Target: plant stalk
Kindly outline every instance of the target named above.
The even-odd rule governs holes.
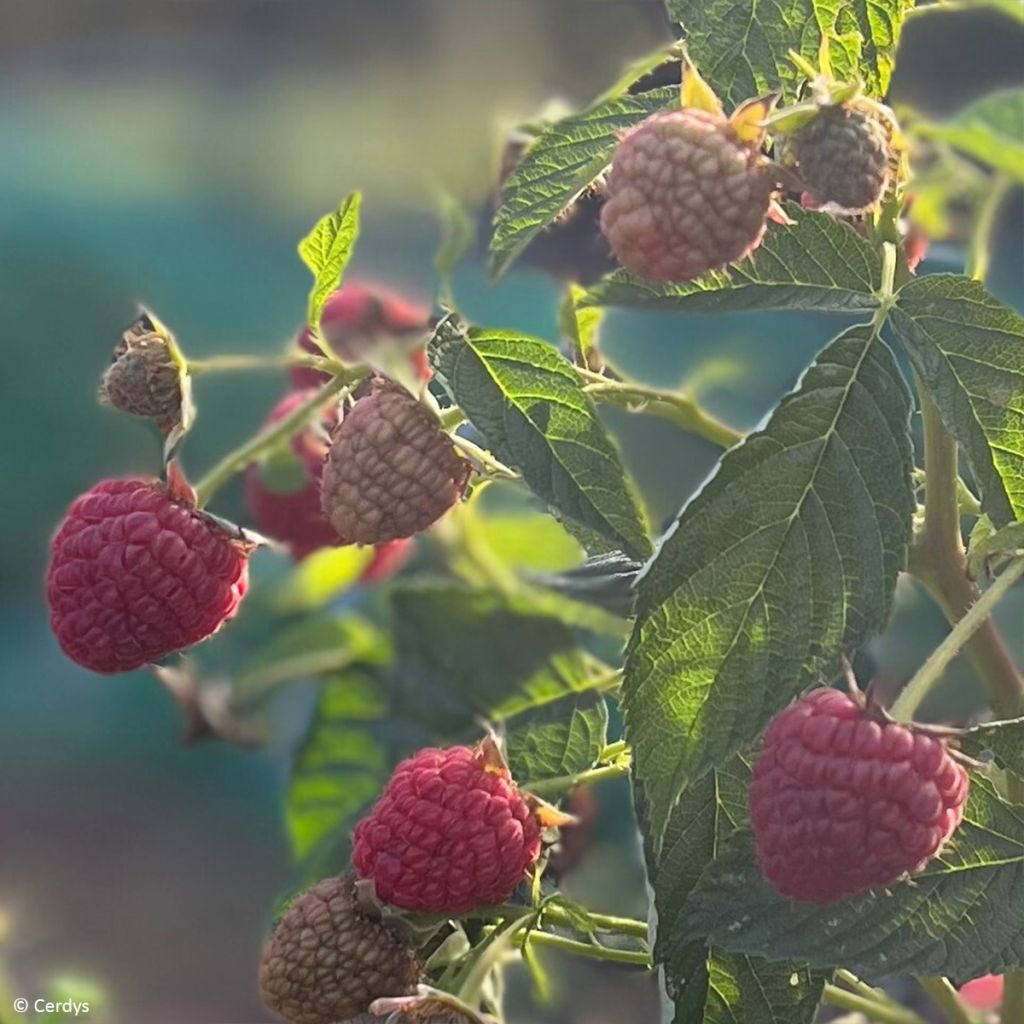
[[[645,952],[612,948],[584,942],[545,932],[535,930],[530,932],[527,941],[532,944],[557,949],[571,954],[596,960],[627,964],[651,969],[652,963],[650,955]]]
[[[826,983],[823,993],[823,1001],[835,1007],[864,1015],[868,1020],[883,1024],[927,1024],[924,1018],[912,1011],[897,1005],[880,1002],[849,991],[833,984]]]
[[[627,755],[622,755],[613,762],[574,774],[542,780],[532,783],[524,784],[523,789],[536,796],[547,797],[560,795],[581,786],[594,784],[608,779],[621,777],[629,773],[632,758]]]
[[[187,368],[190,376],[196,376],[212,373],[299,367],[315,369],[333,375],[345,369],[344,364],[335,359],[330,359],[310,354],[288,353],[280,356],[261,356],[241,354],[230,354],[188,361]]]
[[[946,977],[932,977],[919,979],[921,985],[943,1016],[947,1024],[973,1024],[972,1016],[960,999],[956,990]]]

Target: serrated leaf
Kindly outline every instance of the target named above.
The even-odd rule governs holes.
[[[969,729],[960,739],[960,745],[964,752],[972,756],[979,757],[990,752],[999,766],[1024,777],[1024,717],[1015,719],[988,723]]]
[[[294,566],[275,591],[272,600],[274,609],[285,614],[315,610],[324,606],[356,584],[375,556],[373,547],[346,546],[327,548],[313,553]]]
[[[617,551],[609,554],[592,557],[579,565],[559,573],[535,573],[530,577],[533,582],[579,602],[584,602],[604,609],[612,614],[623,617],[632,616],[636,598],[635,583],[643,565]]]
[[[999,529],[995,528],[987,516],[982,515],[977,520],[971,531],[968,552],[968,570],[973,579],[984,579],[989,573],[993,562],[999,560],[1000,555],[1014,555],[1024,552],[1024,523],[1018,522],[1011,523]]]
[[[678,103],[678,88],[661,88],[637,95],[619,95],[604,99],[589,108],[546,127],[531,144],[504,185],[500,205],[495,215],[493,236],[490,245],[490,267],[492,275],[499,276],[539,232],[545,228],[591,184],[608,166],[621,133],[652,113]]]
[[[506,754],[513,777],[525,784],[541,780],[571,775],[590,769],[599,759],[607,739],[608,711],[604,695],[592,691],[585,693],[571,693],[560,699],[537,708],[526,711],[510,719],[506,728]]]
[[[1024,89],[1001,91],[987,95],[963,108],[950,120],[940,123],[921,121],[914,126],[916,135],[942,141],[995,170],[1003,172],[1019,182],[1024,182]],[[1018,12],[1024,11],[1024,5],[1017,4]]]
[[[308,307],[308,324],[314,329],[318,329],[322,309],[330,293],[339,287],[344,270],[351,256],[358,235],[361,198],[360,192],[354,192],[341,201],[336,211],[322,217],[307,236],[299,243],[298,252],[313,274],[314,282],[310,293]]]
[[[356,815],[375,798],[386,781],[393,764],[393,756],[381,735],[390,717],[390,698],[381,678],[364,668],[355,667],[331,677],[323,683],[312,721],[294,760],[286,799],[285,818],[295,860],[304,859],[330,837],[336,836],[354,822]]]
[[[799,958],[817,966],[841,965],[868,980],[899,974],[923,976],[947,975],[961,980],[1024,966],[1024,808],[1003,802],[988,781],[974,774],[964,821],[939,856],[911,880],[825,906],[795,902],[778,895],[761,877],[749,833],[741,833],[728,843],[726,852],[706,871],[680,916],[679,941],[704,938],[733,952]]]
[[[935,403],[947,429],[962,444],[981,494],[983,508],[997,527],[1024,518],[1024,318],[997,300],[978,283],[959,275],[932,275],[909,282],[899,293],[897,304],[891,315],[892,324]]]
[[[913,5],[912,0],[852,0],[840,4],[832,0],[779,0],[771,5],[758,4],[757,0],[666,0],[669,17],[684,27],[689,55],[729,109],[746,99],[782,88],[784,101],[793,100],[803,77],[787,54],[791,48],[816,67],[823,32],[829,36],[831,67],[837,79],[863,78],[869,95],[882,96],[887,91],[902,22]]]
[[[645,844],[649,879],[654,889],[658,923],[656,958],[664,964],[666,986],[675,1008],[674,1024],[733,1024],[738,1021],[766,1024],[811,1024],[829,972],[811,972],[803,964],[736,955],[708,946],[700,939],[674,944],[673,939],[685,922],[681,915],[687,898],[726,837],[746,820],[746,787],[749,781],[749,768],[739,757],[722,770],[709,772],[686,791],[673,810],[659,854],[648,840]],[[641,822],[645,826],[643,796],[638,800]]]
[[[623,698],[627,737],[633,746],[636,777],[646,786],[655,834],[663,829],[677,796],[695,779],[726,760],[761,731],[767,720],[793,697],[835,669],[838,654],[858,646],[885,626],[898,573],[903,567],[914,505],[908,393],[892,353],[868,326],[856,326],[829,344],[792,394],[779,405],[766,427],[726,454],[715,476],[684,510],[639,584],[638,620],[628,649]]]
[[[569,694],[594,689],[597,679],[591,659],[581,648],[572,630],[558,619],[538,611],[530,597],[470,588],[444,581],[425,581],[396,588],[392,594],[400,672],[406,686],[410,714],[445,736],[460,735],[470,728],[478,731],[481,720],[500,722],[533,708],[549,704]]]
[[[580,301],[583,306],[630,306],[698,312],[729,312],[794,309],[845,312],[873,309],[878,303],[876,295],[881,283],[881,258],[878,251],[848,225],[828,215],[804,210],[792,203],[785,210],[795,223],[788,226],[771,224],[760,247],[754,253],[730,267],[688,282],[671,284],[651,282],[619,269],[590,290]]]
[[[529,487],[583,544],[593,549],[595,536],[603,539],[603,549],[618,548],[641,560],[652,551],[636,492],[624,471],[617,451],[597,415],[593,402],[583,389],[574,368],[553,346],[539,339],[510,332],[474,328],[466,331],[449,320],[439,328],[430,344],[431,361],[441,384],[483,437],[489,450],[501,461],[518,470]]]

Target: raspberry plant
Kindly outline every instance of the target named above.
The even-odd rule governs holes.
[[[278,914],[259,972],[266,1003],[287,1021],[501,1021],[505,966],[525,962],[542,990],[544,948],[655,974],[675,1023],[811,1024],[825,1005],[888,1024],[977,1021],[969,980],[1002,974],[1001,1022],[1024,1022],[1024,681],[990,616],[1024,569],[1024,319],[985,290],[994,219],[1010,187],[1024,181],[1020,92],[987,96],[945,124],[883,106],[903,20],[944,14],[899,0],[843,4],[668,1],[686,41],[639,63],[589,108],[532,124],[508,147],[488,251],[495,276],[521,257],[568,278],[558,340],[467,322],[449,279],[467,246],[459,217],[438,258],[438,299],[432,315],[385,289],[342,279],[358,236],[360,196],[352,193],[298,247],[314,277],[304,329],[284,356],[188,359],[167,327],[145,312],[125,333],[100,391],[105,402],[153,421],[165,441],[162,479],[102,481],[74,502],[55,538],[48,588],[55,631],[69,657],[100,673],[156,662],[215,633],[243,602],[251,553],[269,546],[244,609],[262,634],[243,663],[213,676],[205,654],[152,667],[189,715],[190,736],[259,743],[261,709],[289,682],[319,679],[318,705],[292,764],[286,812],[301,893]],[[600,350],[601,315],[609,306],[710,313],[799,310],[838,315],[843,325],[761,427],[745,435],[708,413],[695,395],[630,381]],[[558,841],[581,787],[628,776],[652,894],[649,920],[619,918],[572,902],[557,887]],[[598,411],[603,404],[663,419],[723,450],[718,469],[658,537]],[[195,377],[267,366],[286,368],[293,383],[260,432],[189,485],[180,461]],[[952,627],[889,709],[858,688],[848,662],[887,629],[900,574],[920,580]],[[961,651],[984,685],[992,711],[982,723],[942,729],[912,721],[925,697]],[[965,273],[916,275],[926,235],[964,243]],[[254,531],[207,511],[221,486],[244,472]],[[918,979],[931,1009],[902,1007],[879,982],[900,974]],[[971,210],[969,236],[955,238],[952,206]],[[610,251],[625,265],[594,279]]]

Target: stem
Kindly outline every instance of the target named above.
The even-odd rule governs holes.
[[[744,434],[725,424],[707,412],[695,401],[687,396],[637,384],[617,381],[577,368],[585,381],[584,390],[597,401],[633,411],[645,413],[671,422],[686,432],[699,436],[723,449],[731,448],[744,438]]]
[[[223,457],[195,486],[198,507],[203,507],[209,502],[217,490],[229,479],[259,457],[298,433],[319,411],[329,400],[366,373],[365,368],[356,367],[340,371],[312,397],[271,427],[257,434]]]
[[[1015,970],[1004,974],[1004,990],[1001,1020],[1007,1024],[1011,1024],[1011,1022],[1024,1020],[1024,970]]]
[[[835,973],[836,978],[865,998],[878,1002],[888,1004],[892,1002],[885,991],[874,987],[864,982],[847,969],[837,969]]]
[[[597,931],[617,934],[641,939],[646,942],[649,935],[648,925],[644,921],[591,912],[588,908],[585,912],[590,923]],[[513,904],[505,904],[497,906],[477,908],[459,917],[467,919],[510,919],[522,916],[529,908]],[[554,926],[578,930],[573,923],[574,917],[556,904],[551,902],[543,904],[541,913],[544,921]]]
[[[452,406],[439,412],[438,417],[444,430],[451,432],[468,420],[465,414],[458,406]]]
[[[610,744],[605,745],[601,753],[599,760],[603,762],[609,762],[628,752],[629,748],[626,740],[621,740]]]
[[[885,1004],[848,991],[835,985],[828,983],[824,986],[823,997],[824,1002],[843,1009],[862,1014],[870,1020],[883,1024],[928,1024],[925,1020],[915,1012],[893,1004]]]
[[[1011,563],[990,587],[974,603],[937,648],[932,653],[921,668],[904,689],[890,711],[894,718],[910,721],[931,687],[936,683],[950,663],[978,630],[989,620],[989,616],[997,603],[1024,574],[1024,558],[1019,558]]]
[[[1010,189],[1011,183],[1007,175],[998,173],[993,176],[988,190],[978,210],[968,250],[965,269],[970,277],[979,282],[984,282],[990,265],[991,255],[991,243],[998,210]]]
[[[246,707],[259,703],[281,684],[295,680],[319,676],[332,671],[339,671],[352,665],[358,655],[350,649],[334,649],[308,652],[270,664],[261,669],[257,669],[238,681],[239,697],[237,703],[239,707]]]
[[[523,789],[536,796],[548,797],[561,794],[584,785],[594,784],[610,778],[616,778],[629,774],[631,757],[624,755],[612,763],[570,775],[541,780],[534,783],[524,784]]]
[[[290,353],[277,356],[256,356],[243,354],[235,355],[225,355],[196,360],[189,360],[187,366],[189,376],[195,376],[210,373],[301,367],[316,369],[332,375],[344,369],[344,365],[337,360],[309,354]]]
[[[570,954],[597,960],[614,962],[638,966],[650,969],[652,965],[650,954],[643,952],[611,948],[583,942],[541,931],[531,931],[527,941],[533,944],[561,950]]]
[[[972,1016],[960,1000],[958,993],[946,977],[919,978],[920,984],[940,1011],[948,1024],[972,1024]]]

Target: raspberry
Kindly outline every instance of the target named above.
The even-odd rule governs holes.
[[[776,715],[765,733],[762,752],[754,766],[749,801],[761,872],[781,894],[803,902],[830,903],[863,890],[889,885],[906,873],[919,871],[936,855],[962,819],[969,783],[967,773],[950,755],[942,741],[910,727],[878,720],[838,690],[819,688]]]
[[[52,628],[64,652],[80,665],[98,672],[113,673],[138,668],[213,635],[236,612],[248,585],[248,555],[252,547],[154,479],[130,478],[103,480],[73,502],[53,539],[47,586]]]
[[[413,992],[422,967],[416,954],[393,929],[361,908],[354,878],[348,875],[321,881],[298,897],[277,923],[262,956],[259,975],[263,1003],[290,1024],[334,1024],[361,1017],[376,998],[403,995]]]
[[[361,574],[359,582],[367,585],[379,582],[396,574],[406,565],[414,553],[415,541],[410,537],[377,544],[372,559]]]
[[[295,559],[301,559],[321,548],[345,543],[325,517],[321,508],[320,485],[327,448],[326,431],[338,419],[335,410],[328,410],[323,415],[319,429],[313,426],[301,431],[293,440],[290,449],[265,462],[250,464],[246,476],[246,495],[249,508],[259,532],[287,545]],[[267,425],[278,422],[312,397],[315,388],[286,394],[275,406],[268,417]]]
[[[428,310],[385,288],[350,281],[329,296],[323,308],[321,318],[321,332],[328,346],[342,360],[349,363],[360,363],[377,343],[397,340],[408,342],[425,337],[429,329],[429,314]],[[327,381],[329,375],[307,367],[296,367],[289,372],[296,388],[315,387]],[[415,372],[420,379],[429,379],[430,375],[423,350],[418,348],[410,357]],[[308,326],[300,331],[297,341],[298,347],[306,353],[320,355]]]
[[[847,213],[857,213],[876,206],[887,188],[892,173],[893,155],[891,143],[892,125],[880,108],[868,104],[851,103],[825,107],[789,139],[787,155],[795,162],[798,175],[813,199],[818,205],[829,205]]]
[[[482,751],[460,746],[447,749],[424,749],[399,764],[375,807],[357,826],[354,835],[353,863],[360,876],[374,881],[379,899],[406,910],[453,914],[507,901],[540,855],[540,824],[503,765],[493,765]]]
[[[652,281],[686,281],[741,258],[760,245],[775,188],[775,175],[757,147],[743,142],[724,117],[689,107],[682,110],[652,115],[624,136],[615,154],[607,186],[608,198],[601,212],[601,228],[619,261],[629,270]]]
[[[147,313],[143,313],[123,333],[122,340],[114,351],[112,362],[104,374],[99,390],[99,398],[102,403],[134,415],[150,419],[165,437],[178,427],[187,428],[191,414],[190,386],[185,364],[170,333]]]
[[[469,478],[470,463],[460,455],[434,415],[402,387],[378,377],[367,395],[356,402],[335,433],[325,467],[322,486],[322,508],[338,533],[357,544],[373,544],[409,537],[429,527],[461,498]]]

